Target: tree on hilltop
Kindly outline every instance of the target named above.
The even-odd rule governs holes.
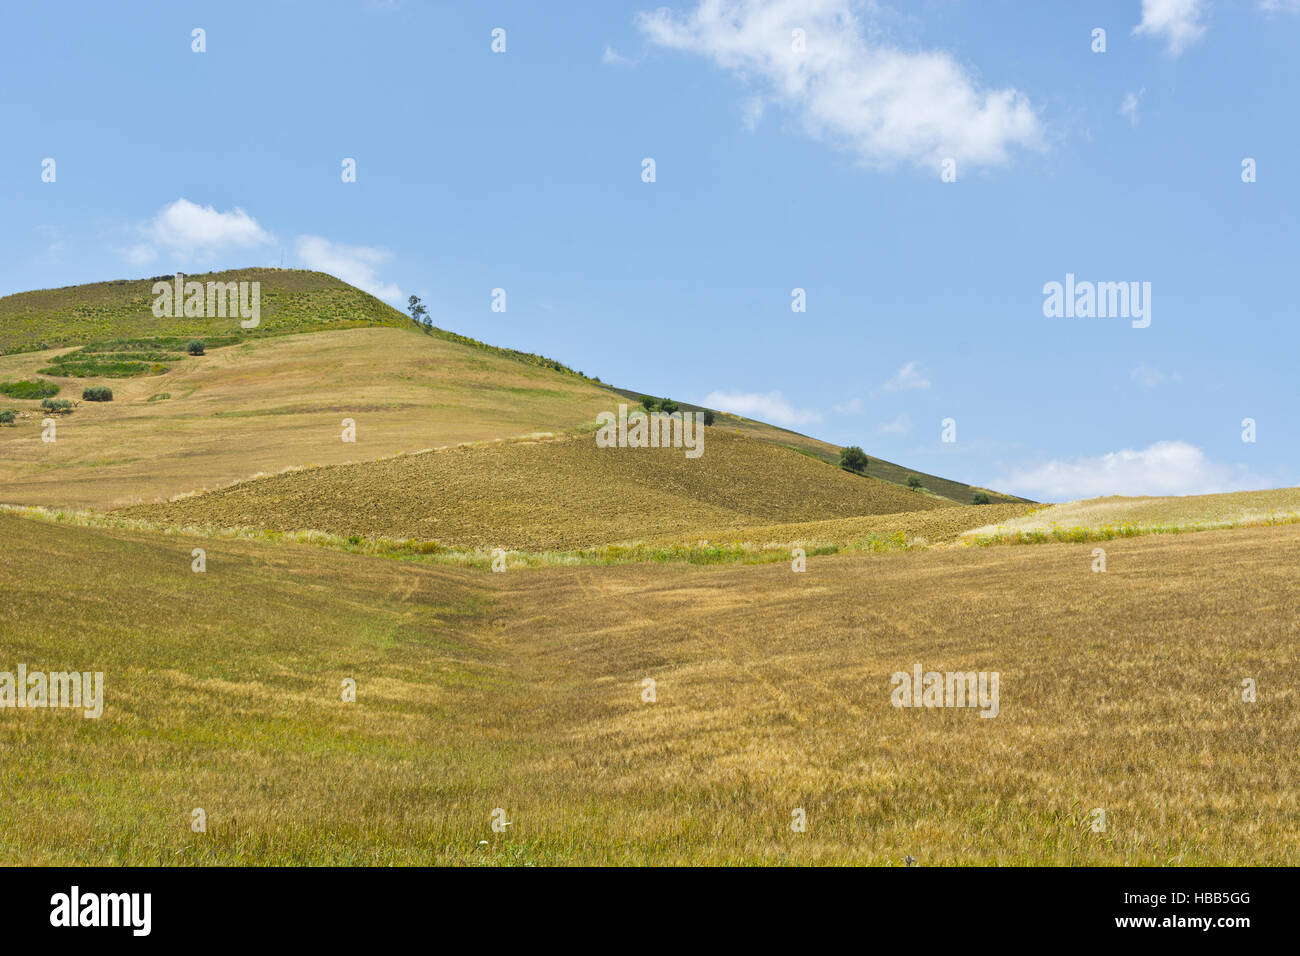
[[[419,297],[415,295],[411,295],[408,299],[408,310],[414,323],[423,328],[430,324],[426,308],[421,301]]]

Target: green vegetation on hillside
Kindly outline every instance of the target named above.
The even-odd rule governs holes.
[[[239,315],[220,318],[153,316],[153,283],[169,280],[171,275],[135,280],[120,280],[21,293],[0,298],[0,352],[7,354],[85,344],[106,339],[136,340],[164,336],[180,338],[182,347],[192,338],[203,337],[211,348],[215,335],[236,334],[251,338],[370,326],[411,328],[409,320],[377,298],[323,273],[280,269],[247,269],[187,275],[186,282],[260,282],[260,325],[254,329],[242,329]]]
[[[55,383],[43,380],[19,380],[0,382],[0,393],[12,398],[34,400],[50,397],[59,394],[60,386]]]

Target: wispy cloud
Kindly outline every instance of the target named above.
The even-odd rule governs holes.
[[[1041,121],[1026,95],[1013,87],[985,89],[973,73],[947,53],[939,50],[903,51],[883,43],[873,23],[863,27],[854,11],[873,13],[875,7],[846,0],[702,0],[694,10],[682,15],[665,8],[637,14],[636,23],[649,40],[662,47],[702,55],[756,89],[763,100],[779,103],[798,116],[808,134],[847,148],[869,166],[888,167],[903,162],[937,165],[947,157],[972,166],[1006,163],[1013,148],[1040,148],[1044,142]],[[746,108],[746,121],[752,123],[761,112],[751,99]],[[803,49],[796,49],[792,34],[798,28],[806,38]]]
[[[1142,0],[1142,20],[1132,31],[1134,35],[1143,35],[1166,41],[1166,51],[1173,56],[1178,56],[1188,47],[1201,39],[1207,30],[1200,20],[1206,6],[1206,0]]]
[[[878,390],[886,392],[916,389],[928,389],[931,385],[930,380],[921,373],[918,361],[909,361],[903,366],[887,381],[880,386]]]
[[[892,422],[884,423],[879,426],[879,431],[886,434],[905,435],[911,431],[912,424],[909,416],[905,413],[900,413]]]
[[[832,410],[839,414],[860,414],[864,409],[864,405],[861,399],[857,398],[853,398],[845,402],[833,405]]]
[[[1144,88],[1135,93],[1131,91],[1125,93],[1118,112],[1128,119],[1131,125],[1135,127],[1139,125],[1140,119],[1139,111],[1140,99],[1145,92]]]
[[[318,236],[304,235],[297,238],[296,248],[298,257],[307,268],[328,273],[379,298],[392,302],[400,302],[404,299],[401,290],[394,284],[380,281],[376,275],[376,267],[388,259],[389,255],[385,250],[373,247],[349,246],[333,242]]]
[[[763,393],[714,391],[708,394],[701,404],[735,414],[786,426],[798,426],[822,421],[822,414],[814,410],[795,409],[779,391]]]
[[[1146,387],[1154,387],[1168,381],[1180,381],[1180,375],[1176,372],[1166,372],[1145,362],[1141,362],[1131,371],[1130,376],[1132,380],[1141,384]]]
[[[1093,457],[1051,460],[1043,464],[1015,470],[995,480],[994,487],[1040,499],[1058,501],[1113,495],[1182,495],[1214,493],[1264,487],[1268,482],[1250,474],[1247,468],[1212,461],[1197,447],[1184,441],[1162,441],[1141,450],[1122,450]]]
[[[628,67],[635,66],[637,61],[631,58],[621,55],[609,45],[607,44],[602,55],[601,62],[606,65],[622,67]]]

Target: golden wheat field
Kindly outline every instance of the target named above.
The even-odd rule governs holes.
[[[1152,533],[1174,533],[1230,527],[1290,523],[1300,520],[1300,488],[1277,489],[1188,496],[1105,497],[1025,510],[1024,514],[1005,520],[999,515],[990,515],[994,520],[963,535],[966,540],[986,539],[1013,540],[1076,535],[1096,537]]]
[[[940,509],[949,503],[883,481],[853,475],[811,457],[719,427],[704,429],[704,454],[689,460],[681,448],[598,449],[593,436],[495,443],[278,474],[174,502],[121,509],[121,515],[169,525],[246,526],[283,531],[315,530],[333,534],[429,540],[456,547],[537,550],[579,548],[620,541],[682,534],[700,527],[737,531],[748,526]]]
[[[100,529],[0,515],[5,652],[33,668],[103,670],[105,711],[97,722],[66,711],[23,711],[0,722],[0,863],[258,863],[319,864],[740,863],[1107,864],[1297,863],[1298,662],[1294,652],[1300,529],[1288,527],[1137,538],[1110,544],[1108,573],[1091,572],[1091,546],[1064,544],[811,557],[803,574],[784,564],[696,567],[679,563],[488,572],[344,554],[311,546]],[[899,709],[891,705],[891,674],[925,669],[998,672],[1001,690],[996,720],[973,709]],[[206,548],[207,572],[191,572],[193,548]],[[1258,701],[1242,701],[1242,679],[1258,682]],[[193,809],[206,811],[207,832],[190,830]],[[77,568],[52,589],[50,567]],[[355,702],[339,694],[344,679],[355,680]],[[1109,823],[1101,834],[1090,826],[1100,808]],[[490,826],[498,810],[511,824],[501,833]]]

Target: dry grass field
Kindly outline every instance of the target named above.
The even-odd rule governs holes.
[[[1296,863],[1300,664],[1295,653],[1300,527],[1253,529],[1115,541],[1106,574],[1091,573],[1089,545],[964,549],[813,557],[802,575],[783,565],[577,567],[491,573],[340,554],[304,545],[201,539],[65,526],[0,514],[4,668],[103,670],[106,706],[98,721],[67,711],[5,711],[0,722],[0,862],[214,864],[861,863],[1138,864]],[[999,672],[1001,712],[992,720],[971,709],[894,709],[889,676],[918,662],[928,669]],[[191,572],[191,548],[207,547],[207,572]],[[1241,701],[1244,677],[1258,681],[1258,701]],[[1092,809],[1106,809],[1107,831],[1091,832]],[[191,832],[192,809],[206,811],[207,832]],[[340,683],[356,680],[357,702],[341,701]],[[512,824],[501,834],[490,828],[497,807]],[[791,831],[794,809],[806,811],[807,832]],[[645,679],[655,681],[655,702],[642,701]]]
[[[83,386],[106,384],[114,389],[113,403],[84,403],[59,423],[56,443],[42,443],[39,402],[0,398],[0,407],[15,407],[26,414],[15,426],[0,427],[0,502],[104,509],[192,492],[291,467],[372,458],[445,445],[538,432],[567,431],[612,407],[611,393],[586,381],[406,329],[375,328],[285,336],[216,350],[181,363],[166,375],[127,379],[64,379],[34,374],[52,352],[0,356],[0,381],[45,378],[65,386],[64,393],[79,399]],[[357,422],[356,444],[341,441],[343,418]]]
[[[1178,533],[1236,527],[1295,523],[1300,520],[1300,487],[1191,496],[1104,497],[1032,509],[1007,521],[996,515],[990,515],[993,521],[965,533],[961,538],[971,542],[1034,542],[1044,540],[1097,540],[1157,533]]]
[[[168,525],[265,528],[280,531],[315,530],[345,536],[412,538],[458,547],[536,550],[580,548],[627,540],[691,533],[698,527],[738,530],[749,526],[944,508],[945,502],[880,480],[856,476],[821,461],[717,427],[704,429],[703,455],[689,460],[680,448],[639,449],[597,448],[593,435],[556,440],[495,443],[280,474],[168,503],[123,509],[121,515]]]

